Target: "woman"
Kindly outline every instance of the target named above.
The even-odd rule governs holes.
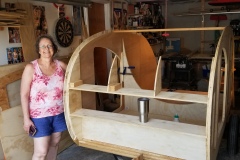
[[[32,136],[34,141],[34,152],[32,160],[55,160],[57,155],[58,146],[61,136],[61,132],[67,129],[65,120],[64,116],[63,97],[63,87],[64,75],[66,68],[66,64],[60,61],[52,59],[57,52],[58,48],[51,37],[47,35],[43,35],[38,38],[36,42],[36,51],[41,57],[26,65],[22,76],[21,87],[21,101],[24,119],[24,124],[23,128],[28,134],[31,126],[37,129],[36,134]]]

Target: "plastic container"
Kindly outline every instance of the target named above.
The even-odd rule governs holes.
[[[176,122],[179,122],[179,115],[177,114],[174,115],[174,120],[172,121]]]

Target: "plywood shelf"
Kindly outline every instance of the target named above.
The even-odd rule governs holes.
[[[70,115],[71,117],[88,118],[92,118],[102,120],[110,120],[111,122],[116,121],[122,123],[142,126],[148,128],[148,127],[153,128],[161,129],[164,130],[178,132],[182,134],[192,135],[197,136],[204,138],[206,138],[205,126],[201,126],[183,123],[178,123],[171,121],[162,120],[158,119],[151,119],[146,123],[141,123],[138,118],[138,116],[129,115],[125,114],[114,113],[99,111],[87,109],[78,109],[78,110],[74,112]]]
[[[178,101],[183,102],[198,103],[203,104],[207,104],[207,95],[200,94],[196,94],[197,92],[194,95],[194,92],[185,93],[176,91],[174,92],[169,92],[166,90],[161,91],[160,93],[155,96],[154,95],[154,91],[152,90],[148,90],[132,88],[121,88],[115,91],[109,91],[107,90],[108,86],[96,85],[87,84],[83,84],[75,87],[71,87],[68,89],[75,90],[83,91],[94,92],[105,93],[122,95],[129,96],[139,97],[154,98],[164,100]]]

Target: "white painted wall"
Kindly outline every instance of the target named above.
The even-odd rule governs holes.
[[[59,48],[59,52],[58,52],[57,56],[64,56],[68,55],[73,52],[80,43],[81,39],[81,37],[79,36],[75,36],[72,44],[68,47],[62,47],[59,45],[58,44],[55,35],[55,26],[57,22],[58,18],[58,11],[54,6],[52,3],[42,2],[27,0],[20,0],[22,1],[16,0],[1,0],[1,6],[4,7],[5,2],[11,3],[20,2],[29,2],[34,5],[40,6],[44,6],[45,7],[45,11],[48,28],[48,34],[50,34],[54,39]],[[13,47],[20,47],[23,45],[20,43],[9,43],[8,34],[8,28],[6,27],[5,26],[3,31],[0,31],[0,65],[4,65],[8,63],[7,62],[6,48]],[[65,5],[65,12],[66,16],[68,16],[70,21],[72,22],[72,6],[70,5]],[[28,42],[31,43],[36,43],[34,42]]]

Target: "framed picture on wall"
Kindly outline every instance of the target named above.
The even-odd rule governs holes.
[[[77,6],[73,6],[73,30],[74,36],[82,35],[81,34],[81,7]]]
[[[47,20],[46,22],[45,11],[45,7],[43,6],[33,6],[33,10],[34,26],[35,34],[36,38],[40,36],[48,33]]]
[[[6,48],[7,54],[8,65],[9,64],[20,63],[25,61],[24,58],[22,50],[22,47],[13,47],[9,48]]]
[[[122,30],[126,29],[127,21],[127,12],[128,11],[124,10],[118,8],[114,8],[113,12],[113,16],[114,30]]]
[[[9,43],[21,43],[20,34],[19,27],[8,27],[9,39]]]

